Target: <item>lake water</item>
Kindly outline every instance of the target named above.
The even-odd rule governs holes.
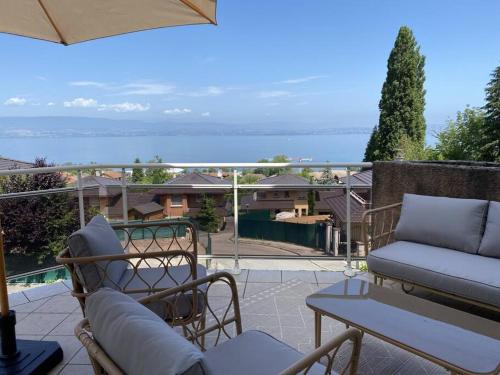
[[[132,162],[137,156],[143,161],[151,160],[155,154],[161,156],[165,162],[254,162],[262,158],[269,158],[278,154],[284,154],[292,158],[312,158],[314,162],[330,161],[335,162],[357,162],[362,160],[369,134],[344,134],[346,135],[274,136],[152,136],[130,137],[79,137],[57,138],[4,138],[0,140],[0,155],[18,160],[31,161],[36,157],[46,157],[48,161],[59,164],[67,162],[80,163],[123,163]]]

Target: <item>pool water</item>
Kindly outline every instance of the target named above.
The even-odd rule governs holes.
[[[14,285],[19,284],[47,284],[55,282],[61,280],[66,280],[70,279],[70,275],[69,271],[65,268],[56,268],[58,269],[53,269],[34,274],[16,277],[8,280],[8,284]]]

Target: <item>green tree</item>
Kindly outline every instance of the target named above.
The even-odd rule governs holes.
[[[314,214],[316,199],[316,194],[313,190],[309,190],[307,195],[308,207],[308,214],[309,216],[313,216]],[[312,184],[314,183],[313,178],[311,175],[309,178],[310,183]]]
[[[237,183],[242,184],[255,184],[259,179],[259,177],[257,175],[253,174],[244,174],[243,176],[239,177],[238,176],[239,182]],[[231,180],[232,182],[232,179]]]
[[[161,184],[168,180],[172,178],[172,175],[168,173],[164,168],[148,168],[145,173],[144,182],[150,184]],[[156,155],[153,160],[151,160],[147,163],[162,163],[163,161],[160,156]]]
[[[40,263],[61,251],[66,245],[68,235],[80,228],[77,200],[67,192],[55,194],[34,196],[0,200],[0,213],[2,217],[2,225],[5,232],[5,244],[7,252],[34,256]],[[66,183],[65,177],[60,173],[47,173],[43,174],[21,175],[12,175],[0,181],[0,190],[4,193],[13,193],[61,188],[65,187]],[[45,159],[39,158],[34,161],[34,168],[40,168],[53,166],[53,164],[48,164]],[[86,219],[95,212],[88,209],[86,213]]]
[[[490,81],[486,89],[486,103],[484,107],[485,115],[483,134],[483,144],[481,148],[481,159],[487,161],[500,161],[500,65],[491,74],[492,79]]]
[[[215,208],[215,204],[214,199],[206,195],[202,197],[201,207],[197,217],[196,217],[199,223],[202,230],[212,233],[217,231],[219,227],[219,218],[216,212]]]
[[[424,116],[425,100],[425,92],[424,87],[425,75],[424,71],[425,57],[420,53],[420,49],[412,32],[408,27],[404,26],[400,29],[393,48],[388,59],[386,80],[383,85],[379,107],[380,113],[378,127],[372,134],[365,153],[365,159],[369,161],[376,160],[393,160],[396,155],[401,138],[404,134],[419,147],[424,148],[426,124]]]
[[[437,139],[435,150],[438,156],[437,158],[449,160],[480,160],[484,140],[482,136],[484,130],[485,118],[485,114],[483,110],[478,108],[471,108],[467,107],[463,112],[458,112],[455,120],[449,120],[447,127],[436,135]]]
[[[369,140],[367,144],[364,156],[364,161],[374,161],[379,159],[378,142],[379,144],[378,138],[379,138],[377,126],[374,126]]]
[[[254,174],[260,174],[264,175],[269,176],[269,169],[267,168],[258,167],[259,168],[255,168],[253,171]],[[266,159],[261,159],[256,162],[258,163],[266,163],[270,162]]]
[[[141,183],[143,180],[145,176],[144,174],[144,170],[141,168],[133,168],[132,172],[132,176],[131,179],[133,183]],[[139,158],[135,158],[134,163],[139,164],[137,163],[141,163],[141,162]]]
[[[307,179],[310,179],[311,173],[314,171],[311,168],[307,167],[304,168],[303,167],[300,173],[300,177],[301,176]]]
[[[325,167],[327,168],[324,168],[320,177],[318,180],[318,184],[327,185],[329,185],[337,183],[338,181],[331,168],[329,167]]]

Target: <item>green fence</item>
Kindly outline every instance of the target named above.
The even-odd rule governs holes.
[[[150,239],[154,237],[159,238],[170,238],[174,236],[183,237],[186,235],[186,224],[176,223],[180,221],[185,221],[189,219],[169,219],[165,220],[147,221],[136,220],[132,220],[127,223],[130,225],[146,223],[150,226],[146,228],[135,228],[130,234],[133,240]],[[125,234],[123,229],[115,230],[118,237],[122,242],[125,238]],[[168,222],[172,226],[164,227],[159,227],[159,224],[163,224]],[[110,224],[122,224],[122,222],[114,222]]]
[[[267,220],[261,220],[245,217],[247,216],[242,214],[239,225],[239,236],[242,237],[275,241],[292,243],[311,248],[318,248],[319,243],[318,242],[321,237],[321,232],[322,228],[317,224],[300,224]]]

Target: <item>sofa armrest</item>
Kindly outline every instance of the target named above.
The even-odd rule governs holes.
[[[363,213],[362,220],[363,241],[367,252],[389,244],[394,241],[394,233],[399,217],[402,204],[401,202],[373,209],[368,210]]]
[[[326,358],[325,369],[325,374],[331,374],[336,356],[342,346],[349,341],[352,343],[352,350],[348,360],[341,371],[336,371],[340,374],[346,374],[355,375],[357,372],[357,368],[360,354],[362,334],[358,329],[350,328],[313,351],[305,356],[300,360],[293,364],[281,373],[279,375],[293,375],[301,373],[308,373],[312,366],[324,358]]]
[[[138,300],[141,304],[148,305],[153,304],[162,306],[161,310],[165,313],[164,319],[174,326],[181,326],[187,339],[200,346],[205,351],[205,335],[215,331],[215,339],[214,346],[220,343],[222,338],[232,338],[228,328],[234,323],[236,336],[242,333],[242,326],[238,294],[236,282],[233,276],[227,272],[218,272],[149,296]],[[185,309],[186,303],[190,304],[189,311],[197,316],[180,314],[178,308],[179,303]]]
[[[64,265],[70,272],[73,286],[72,295],[79,300],[82,310],[85,314],[85,299],[94,291],[100,287],[107,286],[115,289],[127,294],[132,294],[143,293],[150,294],[166,290],[158,286],[161,280],[165,278],[171,279],[174,286],[197,278],[197,267],[194,255],[186,251],[180,250],[172,250],[167,252],[129,253],[120,254],[83,257],[72,258],[68,249],[64,249],[56,258],[57,263]],[[125,285],[118,285],[116,281],[109,277],[107,271],[113,262],[126,263],[130,274]],[[86,286],[85,279],[79,267],[94,267],[102,277],[99,283],[90,291]],[[151,280],[147,280],[141,277],[140,270],[146,268],[162,268],[165,270],[158,277]],[[171,274],[171,269],[181,265],[188,265],[188,271],[185,276],[185,280],[175,280]],[[130,286],[134,280],[140,281],[141,287],[134,287]]]

